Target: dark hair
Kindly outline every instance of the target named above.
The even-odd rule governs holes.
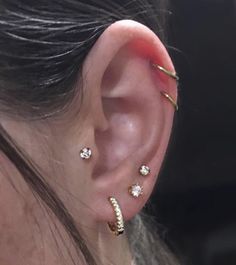
[[[159,35],[162,40],[164,36],[163,31],[166,6],[166,0],[136,0],[130,1],[120,0],[18,0],[1,0],[0,6],[0,114],[11,115],[19,118],[34,119],[44,119],[57,115],[66,110],[75,95],[82,97],[82,88],[79,92],[76,84],[80,78],[79,74],[83,65],[83,61],[98,38],[109,25],[118,20],[125,19],[133,19],[146,25]],[[94,259],[76,227],[72,217],[54,191],[48,184],[35,165],[17,145],[0,124],[0,149],[15,166],[34,193],[56,216],[72,239],[79,253],[82,253],[88,264],[96,264]]]

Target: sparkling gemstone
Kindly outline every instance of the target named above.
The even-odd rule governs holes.
[[[130,192],[132,196],[138,198],[141,194],[142,196],[143,190],[143,189],[139,184],[135,184],[130,187]]]
[[[82,159],[88,159],[92,156],[92,152],[90,148],[84,148],[80,151],[80,155]]]
[[[146,176],[150,174],[150,168],[148,166],[144,165],[141,166],[139,171],[142,176]]]

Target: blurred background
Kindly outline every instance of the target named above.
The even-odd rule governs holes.
[[[176,114],[175,127],[173,133],[172,142],[159,180],[159,184],[152,199],[152,210],[158,218],[159,223],[164,224],[168,231],[163,235],[174,250],[181,256],[182,264],[195,265],[236,265],[236,259],[236,22],[236,0],[171,0],[171,10],[169,30],[169,50],[181,79],[179,86],[179,99],[180,111]]]

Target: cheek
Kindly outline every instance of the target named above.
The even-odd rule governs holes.
[[[13,186],[7,178],[8,177],[0,175],[0,265],[6,265],[35,264],[31,262],[31,257],[35,256],[36,249],[37,249],[34,243],[33,233],[34,227],[32,226],[32,222],[28,217],[30,214],[30,210],[27,206],[23,199],[21,194],[15,190]]]

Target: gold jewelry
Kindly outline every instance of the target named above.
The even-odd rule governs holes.
[[[118,236],[124,232],[124,222],[122,212],[118,202],[114,197],[109,197],[108,199],[112,206],[115,214],[116,220],[116,222],[112,223],[113,222],[108,222],[108,225],[111,231],[117,236]]]
[[[179,81],[179,77],[176,73],[172,72],[157,64],[153,63],[152,62],[152,66],[157,69],[159,70],[170,77],[177,81]]]
[[[139,167],[139,172],[141,176],[146,176],[150,174],[151,172],[150,168],[149,167],[145,165],[141,165],[140,169]]]
[[[162,94],[160,95],[162,95],[168,100],[170,100],[168,101],[172,104],[176,111],[178,111],[179,108],[177,103],[175,101],[169,94],[164,91],[159,92]]]
[[[129,190],[130,195],[136,198],[140,197],[143,193],[143,187],[137,183],[129,187],[128,192]]]
[[[92,152],[90,148],[83,148],[80,152],[80,157],[85,160],[87,160],[91,158],[92,154]]]

